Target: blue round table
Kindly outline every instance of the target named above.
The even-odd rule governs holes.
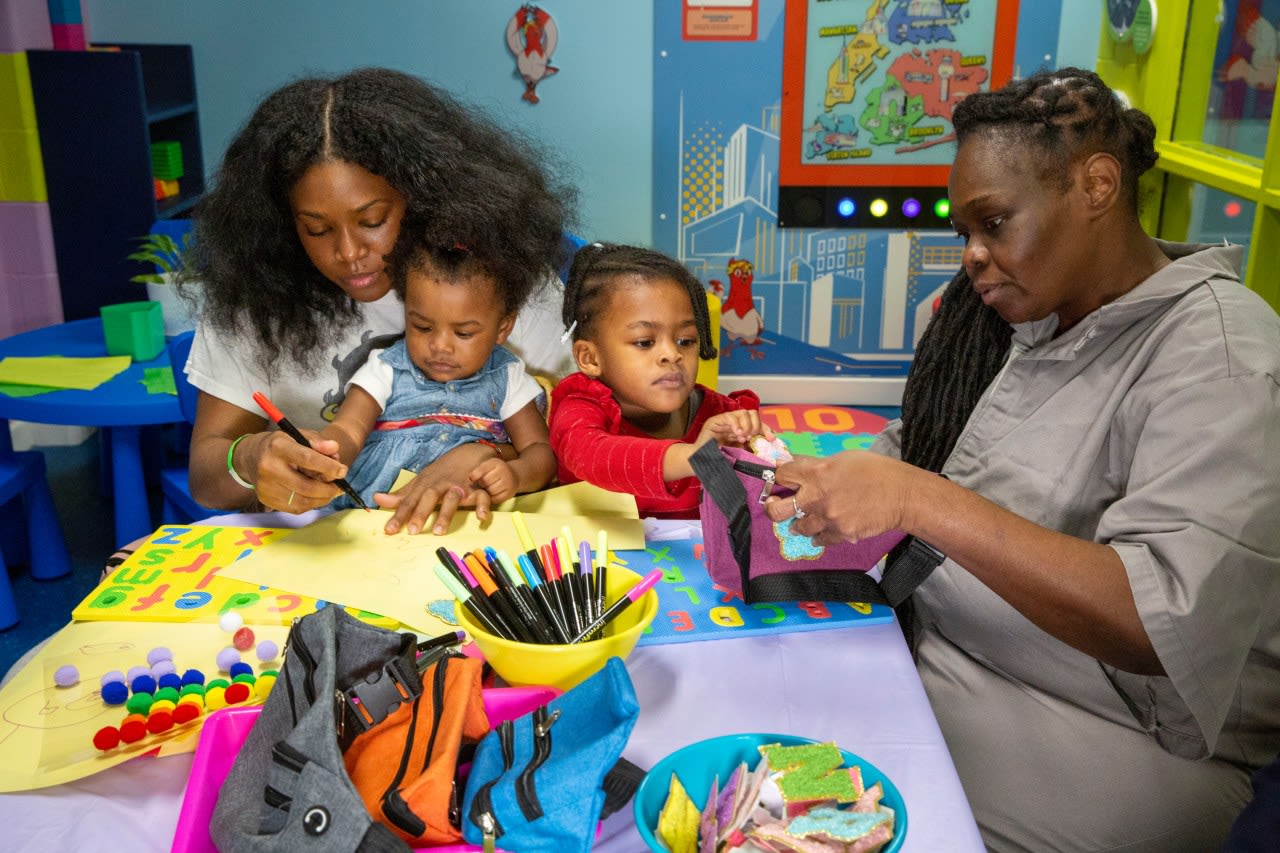
[[[147,497],[141,454],[141,427],[180,422],[184,419],[176,395],[148,393],[143,381],[144,369],[170,366],[167,350],[151,361],[132,363],[125,371],[92,390],[61,390],[25,397],[13,397],[0,393],[0,422],[12,419],[39,423],[101,427],[106,435],[111,470],[117,544],[125,544],[154,530]],[[101,321],[95,317],[29,331],[0,340],[0,358],[11,356],[103,357],[107,355]],[[3,423],[3,443],[8,444],[7,423]]]

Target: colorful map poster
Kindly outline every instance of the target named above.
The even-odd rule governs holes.
[[[781,127],[780,224],[791,227],[842,221],[847,228],[878,221],[880,227],[908,227],[924,223],[945,224],[943,210],[934,211],[955,153],[952,109],[968,95],[1000,86],[1011,77],[1018,4],[1012,0],[806,0],[788,4]],[[814,191],[817,187],[840,188],[846,192],[835,200]],[[886,188],[906,186],[913,192],[898,199]],[[877,214],[869,214],[870,202],[878,197],[885,206]],[[870,194],[856,192],[857,187],[875,188]],[[922,188],[935,188],[933,195],[919,193]]]

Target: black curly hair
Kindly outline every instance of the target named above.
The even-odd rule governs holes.
[[[638,246],[595,243],[579,249],[574,258],[565,287],[562,311],[562,318],[566,329],[572,329],[573,340],[591,339],[608,293],[608,287],[620,277],[634,275],[649,281],[669,279],[683,286],[688,293],[692,304],[699,341],[699,359],[714,359],[719,352],[712,337],[705,289],[698,279],[676,260],[660,252]]]
[[[231,143],[208,192],[195,210],[192,275],[203,282],[205,305],[202,320],[225,332],[250,329],[269,365],[287,357],[304,369],[316,369],[317,354],[337,329],[357,322],[359,305],[313,267],[297,237],[289,201],[290,189],[311,166],[325,161],[347,161],[385,179],[407,202],[402,228],[411,227],[424,245],[460,246],[501,274],[513,270],[537,279],[563,262],[559,240],[570,223],[575,194],[541,165],[547,158],[532,142],[419,78],[386,68],[364,68],[339,75],[298,79],[266,97]]]
[[[401,300],[405,301],[409,274],[418,272],[436,276],[445,281],[455,282],[467,277],[483,275],[494,279],[495,295],[501,299],[504,314],[516,314],[536,287],[546,280],[545,274],[526,266],[504,262],[504,259],[483,259],[460,244],[444,247],[428,242],[425,233],[413,223],[402,222],[400,233],[395,246],[387,259],[392,288]]]
[[[1071,66],[1053,71],[1042,71],[994,91],[969,95],[954,108],[953,121],[959,145],[977,134],[998,134],[1002,143],[1028,147],[1035,151],[1040,168],[1039,180],[1064,191],[1071,180],[1070,167],[1097,152],[1112,154],[1121,165],[1123,190],[1135,216],[1138,204],[1138,178],[1156,162],[1154,125],[1146,114],[1126,106],[1096,73]],[[1012,329],[994,310],[984,305],[962,269],[944,292],[940,306],[919,342],[905,387],[902,405],[902,456],[905,461],[934,472],[940,472],[982,394],[1004,364]]]

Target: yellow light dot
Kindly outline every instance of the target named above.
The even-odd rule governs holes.
[[[879,218],[884,216],[888,211],[888,204],[886,200],[878,198],[872,201],[869,207],[870,213],[875,217]]]

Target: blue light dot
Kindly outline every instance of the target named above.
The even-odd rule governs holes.
[[[846,218],[852,216],[856,210],[856,206],[854,202],[851,198],[846,197],[841,199],[837,204],[837,211],[839,215]]]

